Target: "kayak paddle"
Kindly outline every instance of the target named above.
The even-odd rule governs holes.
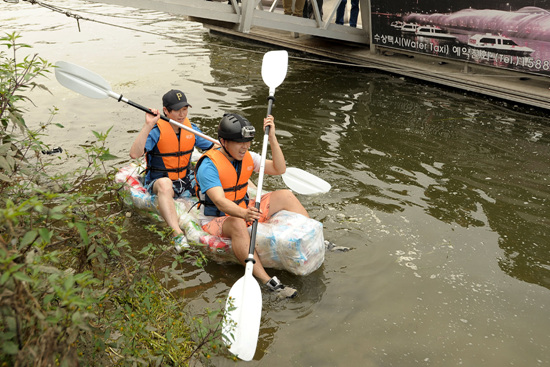
[[[285,174],[282,175],[283,180],[286,185],[294,191],[300,194],[308,195],[327,192],[331,189],[331,185],[327,182],[312,174],[306,171],[297,168],[291,167],[287,167]]]
[[[108,82],[97,74],[77,65],[62,61],[56,63],[55,75],[59,83],[68,88],[90,98],[98,99],[102,99],[110,97],[115,99],[120,102],[124,102],[147,113],[154,115],[151,110],[132,101],[112,91]],[[162,114],[160,118],[196,135],[218,145],[218,141],[206,135],[166,117]]]
[[[254,252],[258,222],[256,219],[252,226],[248,258],[245,261],[245,275],[238,280],[230,290],[226,305],[226,314],[222,329],[225,343],[229,345],[229,351],[242,360],[250,361],[255,354],[259,332],[262,306],[261,290],[257,281],[253,276]],[[280,85],[286,76],[288,61],[288,55],[286,51],[269,51],[264,56],[262,66],[262,77],[265,84],[269,87],[268,108],[267,115],[270,115],[276,87]],[[268,125],[265,130],[263,141],[259,177],[255,206],[259,211],[267,151],[269,127]]]

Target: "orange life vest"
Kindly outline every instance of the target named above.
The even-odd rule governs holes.
[[[217,149],[211,149],[203,154],[197,163],[196,171],[206,156],[210,159],[217,168],[224,193],[227,199],[232,201],[243,208],[247,208],[249,200],[247,193],[248,181],[251,176],[254,169],[254,165],[252,157],[248,151],[236,169],[233,164],[222,152]],[[205,205],[204,212],[205,216],[222,216],[226,215],[217,208],[208,195],[201,192],[199,183],[197,181],[199,200],[200,204]]]
[[[180,129],[179,139],[169,122],[162,120],[158,120],[157,125],[160,131],[160,138],[155,148],[151,151],[147,153],[147,168],[151,173],[151,179],[163,177],[168,177],[173,181],[185,178],[188,174],[191,156],[195,143],[195,135],[187,130]],[[182,125],[192,128],[190,121],[186,118]]]

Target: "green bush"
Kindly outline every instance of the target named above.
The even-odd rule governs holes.
[[[93,132],[97,142],[83,148],[79,166],[74,172],[58,175],[48,175],[49,163],[43,159],[42,151],[51,149],[40,140],[49,129],[63,126],[52,122],[57,111],[54,107],[47,121],[39,124],[35,130],[28,127],[18,106],[21,102],[30,100],[24,94],[35,88],[47,89],[35,80],[48,74],[53,66],[36,55],[17,59],[19,49],[31,47],[19,42],[20,35],[13,33],[0,38],[1,45],[11,52],[0,51],[0,345],[0,366],[155,365],[185,365],[192,356],[206,360],[211,353],[221,353],[220,311],[208,312],[204,318],[184,315],[182,301],[174,298],[158,280],[153,260],[169,252],[169,245],[149,245],[139,254],[134,254],[125,237],[125,209],[106,162],[113,158],[106,144],[109,132],[103,133]],[[176,255],[170,272],[187,259]],[[164,230],[153,227],[157,234],[163,234]]]

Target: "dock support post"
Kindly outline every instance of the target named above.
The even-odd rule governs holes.
[[[241,8],[242,10],[241,19],[238,30],[243,33],[249,33],[252,25],[254,9],[256,5],[256,0],[242,0],[242,4]]]
[[[372,17],[371,4],[371,0],[360,0],[361,19],[363,30],[368,33],[370,50],[371,53],[376,53],[375,45],[373,44],[372,25]]]

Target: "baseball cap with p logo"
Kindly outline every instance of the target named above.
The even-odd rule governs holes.
[[[168,92],[162,97],[163,105],[171,110],[178,110],[182,108],[187,106],[192,107],[187,101],[185,94],[182,91],[173,89]]]

